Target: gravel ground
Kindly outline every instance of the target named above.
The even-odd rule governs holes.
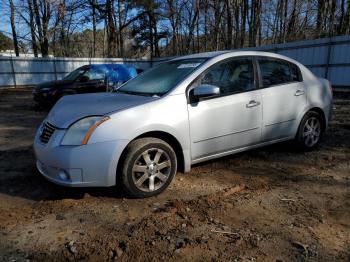
[[[155,261],[159,260],[184,261],[350,261],[350,103],[349,96],[345,99],[335,99],[333,121],[318,150],[305,153],[297,152],[289,142],[234,155],[194,166],[190,173],[177,175],[169,189],[159,196],[146,199],[127,199],[118,188],[97,188],[75,189],[58,187],[44,180],[36,171],[32,143],[35,130],[47,112],[34,111],[30,91],[25,89],[2,89],[0,96],[0,261],[47,261],[82,260]]]

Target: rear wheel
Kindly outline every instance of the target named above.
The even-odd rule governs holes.
[[[296,141],[299,147],[304,150],[311,150],[318,146],[319,143],[323,133],[322,119],[319,113],[313,111],[309,111],[311,112],[306,113],[302,120],[296,137]]]
[[[122,180],[124,189],[133,197],[141,198],[153,196],[158,194],[165,190],[171,182],[177,171],[177,161],[175,152],[169,144],[162,140],[155,138],[142,138],[134,141],[128,146],[122,170]]]

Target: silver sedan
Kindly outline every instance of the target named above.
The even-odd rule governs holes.
[[[224,51],[184,56],[161,64],[146,71],[123,85],[113,93],[73,95],[61,98],[40,126],[35,137],[34,146],[38,169],[43,176],[55,183],[67,186],[111,186],[121,183],[128,194],[134,197],[146,197],[159,194],[170,184],[177,171],[189,172],[192,164],[262,146],[292,139],[301,149],[310,150],[317,147],[329,121],[332,105],[332,91],[330,83],[326,80],[315,77],[305,66],[289,58],[276,54],[248,51],[232,52]]]

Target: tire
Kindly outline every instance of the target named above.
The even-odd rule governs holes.
[[[309,151],[315,149],[319,144],[323,134],[323,120],[320,114],[316,112],[312,111],[310,111],[305,114],[299,126],[297,135],[295,139],[298,148],[304,151]]]
[[[169,186],[177,171],[177,160],[176,155],[172,147],[164,141],[156,138],[141,138],[131,142],[127,149],[122,168],[122,182],[124,190],[132,197],[141,198],[150,197],[159,194]]]

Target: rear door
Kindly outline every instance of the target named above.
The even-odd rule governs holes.
[[[296,65],[285,60],[265,57],[260,57],[257,59],[259,66],[259,71],[261,92],[263,105],[263,119],[262,140],[263,142],[290,137],[295,135],[295,131],[298,125],[297,121],[299,112],[305,107],[307,101],[305,89],[300,71]]]
[[[214,65],[203,73],[198,78],[189,89],[194,89],[199,86],[205,84],[214,85],[220,88],[220,96],[191,103],[188,104],[189,119],[190,125],[191,147],[192,159],[195,160],[208,156],[222,153],[254,144],[259,143],[261,138],[261,130],[262,110],[260,92],[256,87],[255,72],[252,57],[242,57],[238,58],[232,58]]]

